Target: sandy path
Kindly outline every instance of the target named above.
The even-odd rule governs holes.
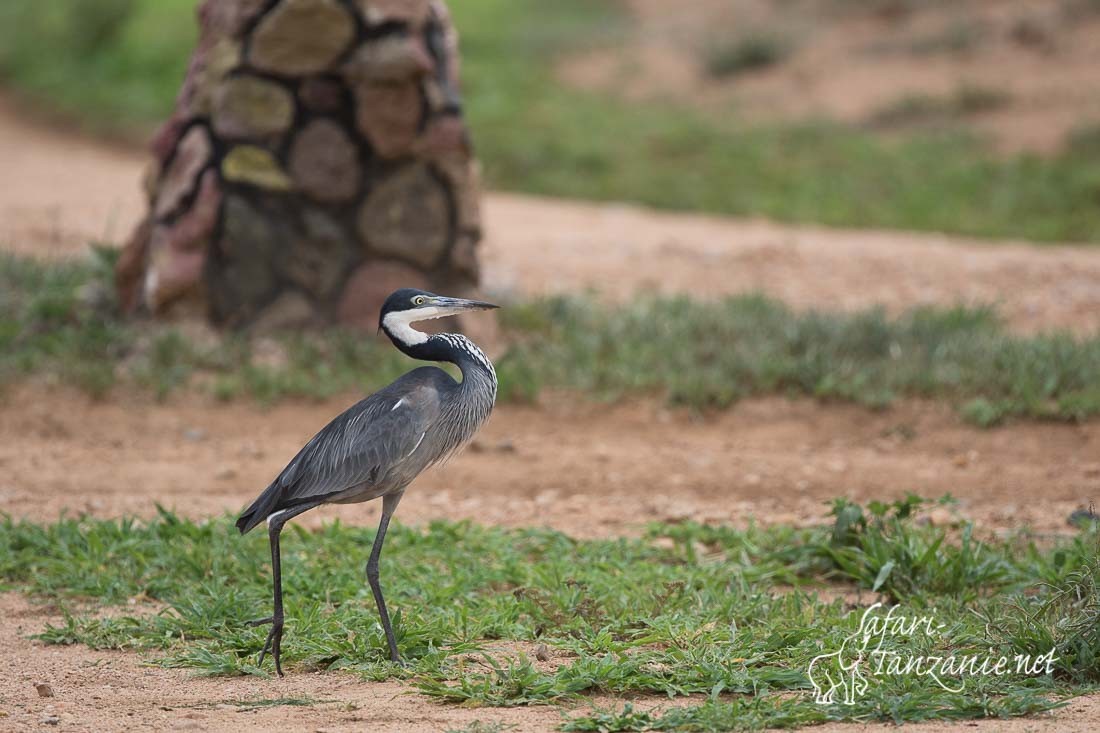
[[[910,491],[933,498],[950,492],[961,501],[959,512],[993,530],[1029,526],[1041,531],[1065,531],[1067,515],[1100,499],[1100,422],[1076,426],[1024,423],[986,432],[966,427],[944,406],[908,402],[883,412],[775,398],[748,400],[706,419],[644,403],[608,407],[549,397],[539,407],[501,406],[471,449],[419,478],[400,507],[399,520],[416,523],[438,518],[465,518],[508,526],[549,525],[582,537],[633,532],[651,520],[801,523],[823,521],[826,501],[841,495],[860,500],[897,498]],[[8,394],[0,425],[0,506],[14,515],[50,521],[60,514],[152,515],[155,501],[194,518],[238,510],[270,481],[304,442],[354,398],[262,408],[246,403],[231,406],[182,397],[164,405],[138,401],[93,402],[76,393],[23,387]],[[369,504],[319,508],[302,519],[314,523],[336,517],[357,523],[373,523],[378,507]]]
[[[1100,328],[1100,247],[1036,247],[1023,243],[988,243],[928,234],[835,230],[683,214],[660,213],[626,205],[603,205],[489,193],[485,198],[487,236],[484,253],[487,290],[522,293],[575,291],[579,286],[622,297],[642,289],[710,296],[760,290],[796,306],[844,310],[882,304],[894,310],[929,303],[997,303],[1010,323],[1023,330],[1057,327],[1084,333]],[[0,247],[43,256],[62,256],[83,251],[89,240],[123,241],[142,212],[140,181],[145,160],[139,151],[99,146],[25,120],[0,97],[0,160],[4,161],[0,190]]]

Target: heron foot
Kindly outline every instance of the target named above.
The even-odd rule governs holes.
[[[246,622],[247,626],[254,627],[271,624],[270,630],[257,662],[257,666],[262,666],[265,656],[270,652],[275,664],[277,675],[281,677],[285,676],[281,668],[281,642],[284,626],[283,617],[273,616]]]

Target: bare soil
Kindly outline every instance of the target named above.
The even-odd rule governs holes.
[[[890,499],[910,490],[933,497],[949,491],[961,500],[956,511],[938,510],[929,518],[936,523],[971,517],[988,533],[1027,525],[1042,533],[1064,532],[1069,512],[1091,504],[1100,492],[1100,425],[1016,424],[990,432],[968,428],[945,406],[911,401],[882,412],[775,398],[745,401],[725,412],[699,417],[648,402],[599,406],[569,395],[547,395],[538,406],[502,406],[471,449],[418,481],[399,510],[398,521],[415,523],[437,518],[468,518],[511,526],[548,525],[582,537],[633,533],[647,520],[808,523],[823,520],[828,498]],[[489,290],[522,294],[568,291],[591,286],[613,298],[651,289],[709,297],[752,289],[768,292],[801,307],[855,308],[880,303],[895,310],[921,303],[999,301],[1015,329],[1065,327],[1081,332],[1100,327],[1100,249],[993,244],[884,232],[841,232],[489,194],[486,202],[490,232],[486,253]],[[157,502],[191,518],[237,510],[264,486],[303,442],[355,396],[318,403],[286,403],[270,408],[181,396],[162,404],[120,393],[98,403],[59,386],[32,384],[5,393],[0,408],[0,509],[16,517],[47,521],[62,514],[151,516]],[[518,731],[552,730],[561,719],[553,709],[475,710],[432,704],[398,683],[365,683],[341,674],[296,674],[285,680],[199,679],[182,672],[145,667],[139,654],[43,646],[27,638],[60,616],[9,592],[0,596],[0,730],[131,730],[447,730],[479,720],[513,723]],[[80,255],[90,238],[122,239],[141,213],[140,153],[102,147],[29,123],[0,102],[0,158],[5,162],[0,198],[0,248],[47,257]],[[1094,730],[1100,720],[1100,699],[1094,695],[1050,717],[963,725],[984,730]],[[378,517],[374,506],[322,508],[301,518],[309,525],[332,519],[371,524]],[[258,700],[304,696],[321,702],[308,706],[256,706]],[[39,698],[36,683],[51,684],[55,697]],[[642,699],[639,708],[673,704],[666,700]]]
[[[419,523],[438,518],[467,519],[510,526],[548,525],[581,537],[632,533],[650,520],[808,524],[825,520],[826,501],[841,495],[857,500],[899,498],[909,491],[934,497],[950,493],[959,499],[958,514],[992,530],[1029,526],[1040,532],[1066,532],[1068,514],[1100,498],[1100,423],[1065,425],[1024,423],[986,432],[968,427],[943,405],[912,402],[883,411],[774,398],[747,400],[705,418],[643,402],[602,406],[566,395],[550,395],[535,407],[501,405],[470,449],[418,479],[398,512],[401,521]],[[153,515],[156,502],[189,517],[207,517],[239,509],[261,491],[311,435],[356,398],[262,408],[245,402],[228,406],[193,396],[158,404],[124,395],[100,403],[66,389],[29,387],[7,393],[0,431],[0,504],[11,514],[41,520],[84,513],[100,516]],[[369,524],[378,518],[376,505],[322,506],[299,520],[311,525],[334,519]],[[940,512],[936,521],[954,521],[952,514]]]
[[[1001,98],[998,102],[959,108],[955,120],[988,135],[1002,150],[1056,151],[1079,125],[1100,123],[1100,77],[1094,72],[1100,45],[1100,15],[1093,4],[1076,0],[970,0],[966,2],[844,2],[836,0],[796,0],[792,3],[774,3],[767,0],[695,0],[690,13],[664,0],[626,0],[631,20],[626,30],[617,29],[590,50],[563,58],[558,69],[562,80],[581,88],[619,94],[631,99],[672,99],[712,110],[736,109],[739,115],[759,121],[825,118],[872,126],[883,111],[920,97],[948,100],[963,89],[988,91]],[[747,39],[780,47],[780,60],[771,66],[726,77],[708,76],[705,59],[716,49],[730,49]]]

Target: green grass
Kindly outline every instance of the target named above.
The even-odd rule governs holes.
[[[702,63],[707,74],[712,78],[721,79],[768,68],[780,64],[788,58],[794,50],[790,41],[775,34],[764,32],[751,32],[732,38],[717,38],[706,44],[702,52]]]
[[[880,409],[903,397],[946,400],[977,425],[993,425],[1013,416],[1078,422],[1100,414],[1100,335],[1077,337],[1062,333],[1020,336],[1006,332],[990,308],[921,308],[893,318],[876,309],[849,314],[794,311],[767,296],[751,295],[701,302],[684,297],[645,297],[626,305],[606,305],[586,297],[553,298],[511,304],[500,312],[509,348],[497,361],[502,401],[531,401],[547,388],[573,390],[605,401],[645,394],[697,409],[722,408],[746,396],[777,394],[849,402]],[[160,398],[187,388],[205,390],[225,400],[246,396],[268,403],[286,397],[322,398],[346,392],[374,390],[414,365],[389,345],[366,335],[337,330],[255,340],[232,334],[197,342],[175,327],[121,320],[105,295],[112,253],[103,249],[91,262],[46,263],[0,254],[0,387],[29,379],[74,385],[95,396],[104,396],[116,385],[135,385]]]
[[[769,217],[834,225],[891,227],[1030,239],[1100,241],[1100,157],[1072,150],[1048,158],[1032,155],[999,156],[976,139],[961,133],[918,130],[899,140],[882,140],[870,131],[824,122],[761,126],[743,123],[734,109],[708,113],[669,103],[631,103],[607,94],[587,93],[564,87],[553,74],[553,60],[571,49],[618,42],[626,21],[611,1],[454,0],[451,4],[462,38],[466,109],[489,185],[504,189],[601,200],[629,200],[660,207]],[[99,127],[146,127],[168,115],[195,35],[191,0],[7,0],[0,9],[0,75],[42,104]],[[115,13],[119,7],[132,7],[129,16]],[[122,18],[113,26],[103,16]]]
[[[628,306],[602,306],[576,298],[544,300],[505,311],[506,323],[520,334],[516,346],[502,362],[509,375],[530,375],[535,385],[560,385],[612,397],[631,392],[647,392],[666,396],[671,402],[698,407],[723,407],[742,397],[770,393],[813,396],[825,400],[849,401],[873,407],[886,406],[901,396],[946,399],[973,421],[989,425],[1013,415],[1055,419],[1084,419],[1100,412],[1100,337],[1077,339],[1062,333],[1023,337],[1005,332],[991,309],[920,308],[893,319],[877,308],[852,314],[797,312],[765,296],[751,295],[703,303],[683,297],[643,299]]]
[[[1002,90],[971,84],[963,84],[948,96],[937,96],[920,94],[904,96],[886,105],[871,116],[870,125],[887,128],[919,124],[951,124],[961,119],[1000,110],[1011,104],[1012,98],[1010,94]]]
[[[828,720],[905,721],[1016,716],[1050,709],[1100,683],[1100,598],[1096,529],[1056,540],[1019,535],[979,543],[970,527],[942,528],[920,522],[921,501],[912,498],[892,504],[861,507],[837,501],[832,526],[734,529],[693,524],[653,525],[638,539],[577,540],[551,530],[491,528],[439,521],[418,529],[396,526],[389,538],[383,574],[407,671],[389,664],[372,600],[361,576],[361,560],[369,551],[373,531],[334,524],[312,533],[293,526],[282,541],[289,627],[282,654],[291,674],[314,670],[344,670],[372,680],[399,678],[440,702],[482,706],[559,705],[569,714],[566,730],[716,730],[803,726]],[[68,519],[44,525],[8,519],[0,522],[0,581],[69,609],[64,623],[41,634],[45,642],[144,651],[153,664],[191,669],[202,674],[266,674],[254,664],[266,632],[244,625],[270,606],[266,543],[262,533],[240,539],[227,518],[195,523],[164,512],[151,521]],[[1055,649],[1053,675],[968,678],[961,693],[947,694],[926,677],[878,675],[857,705],[818,706],[810,698],[807,665],[856,630],[863,608],[877,598],[899,602],[908,616],[931,615],[946,625],[936,636],[888,637],[882,649],[909,654],[1036,654]],[[693,698],[686,706],[646,712],[625,708],[584,708],[587,694]],[[554,670],[539,669],[522,653],[489,653],[486,646],[497,640],[546,643],[562,663]],[[96,613],[138,597],[164,604],[163,612],[139,615]],[[861,589],[858,605],[828,599],[831,591]]]
[[[177,93],[198,33],[194,11],[196,0],[6,0],[0,4],[0,74],[5,81],[45,109],[81,123],[97,132],[130,134],[147,129],[168,116]]]

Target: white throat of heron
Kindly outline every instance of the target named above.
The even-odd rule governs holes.
[[[425,343],[429,338],[428,334],[413,328],[411,324],[420,321],[437,319],[457,314],[461,309],[430,306],[401,311],[392,311],[383,318],[383,325],[387,332],[407,346],[413,346]]]

